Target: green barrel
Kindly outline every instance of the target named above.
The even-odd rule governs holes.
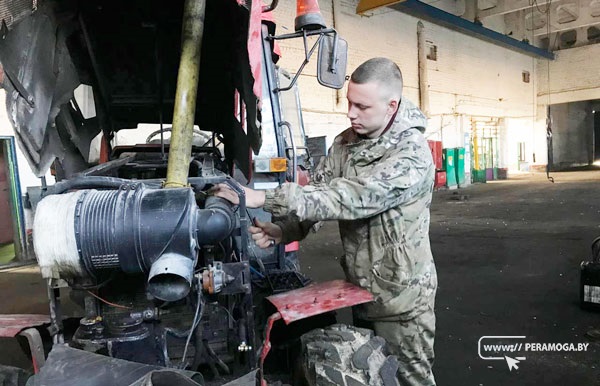
[[[465,184],[465,148],[455,148],[454,151],[455,168],[456,174],[456,180],[459,187],[463,187]]]
[[[476,169],[472,170],[472,176],[473,182],[479,182],[484,183],[487,181],[486,176],[486,170],[479,170]]]
[[[447,180],[446,185],[449,187],[454,187],[457,185],[456,174],[455,153],[455,148],[444,148],[443,151],[443,167],[446,172]]]

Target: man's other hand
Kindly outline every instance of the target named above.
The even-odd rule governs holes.
[[[253,240],[255,241],[256,245],[263,249],[268,248],[280,243],[282,239],[282,231],[281,227],[273,223],[269,222],[262,222],[254,218],[254,226],[249,226],[249,231]]]
[[[265,192],[251,189],[246,187],[241,187],[244,189],[246,198],[246,206],[249,208],[258,208],[263,206],[265,202]],[[215,196],[220,197],[227,200],[236,205],[239,205],[239,198],[237,193],[231,189],[228,185],[224,184],[218,184],[211,189],[211,193]]]

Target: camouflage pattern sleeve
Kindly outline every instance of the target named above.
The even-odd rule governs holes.
[[[398,139],[397,148],[386,152],[385,159],[375,160],[360,151],[350,155],[346,163],[346,177],[333,176],[327,183],[316,183],[304,187],[288,182],[275,190],[267,191],[265,209],[278,216],[294,214],[301,220],[352,220],[370,217],[408,202],[421,191],[429,189],[430,182],[428,177],[432,164],[430,152],[423,137],[414,130],[407,130],[400,134],[402,138]],[[356,170],[360,169],[369,171],[352,176],[352,169]],[[373,167],[365,168],[365,163],[373,163]]]
[[[326,156],[321,159],[319,163],[315,168],[310,185],[317,185],[328,184],[333,178],[342,176],[342,172],[339,157],[336,156],[337,153],[335,149],[334,151],[335,143],[328,151]]]
[[[283,236],[282,242],[286,244],[295,241],[303,240],[307,236],[311,229],[318,221],[310,220],[301,221],[295,214],[288,214],[276,220],[274,223],[282,228]],[[312,179],[311,184],[327,184],[335,176],[341,174],[339,164],[336,167],[336,159],[331,155],[333,154],[332,149],[329,149],[328,156],[323,157],[315,169]]]
[[[274,225],[275,224],[281,227],[283,235],[282,239],[282,243],[287,244],[294,241],[299,241],[304,239],[308,234],[313,226],[317,222],[308,220],[300,221],[296,216],[292,215],[288,215],[274,221]]]

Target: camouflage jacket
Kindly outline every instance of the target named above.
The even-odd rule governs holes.
[[[338,220],[345,255],[341,261],[348,280],[374,293],[375,301],[358,308],[360,317],[371,320],[410,320],[433,305],[437,284],[437,277],[429,240],[430,207],[434,180],[434,168],[431,153],[422,132],[426,124],[426,118],[414,104],[404,98],[392,126],[377,139],[360,139],[350,127],[336,137],[329,152],[316,169],[314,178],[310,185],[304,186],[288,183],[275,190],[267,191],[264,209],[276,216],[287,216],[285,221],[276,222],[283,228],[285,242],[302,239],[315,221]]]

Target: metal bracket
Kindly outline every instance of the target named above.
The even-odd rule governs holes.
[[[329,29],[322,29],[311,31],[302,30],[294,33],[275,36],[269,35],[266,40],[283,40],[301,37],[303,38],[304,49],[305,53],[305,58],[299,69],[292,79],[288,87],[282,88],[277,88],[272,91],[276,93],[289,90],[293,87],[304,68],[308,63],[311,56],[325,35],[332,34],[337,35],[336,29],[327,28]],[[310,50],[308,48],[307,36],[320,35]],[[336,51],[334,46],[334,53]]]
[[[32,358],[34,373],[38,373],[40,368],[44,365],[46,361],[42,338],[39,332],[36,328],[29,328],[19,333],[19,335],[25,337],[28,342]]]

